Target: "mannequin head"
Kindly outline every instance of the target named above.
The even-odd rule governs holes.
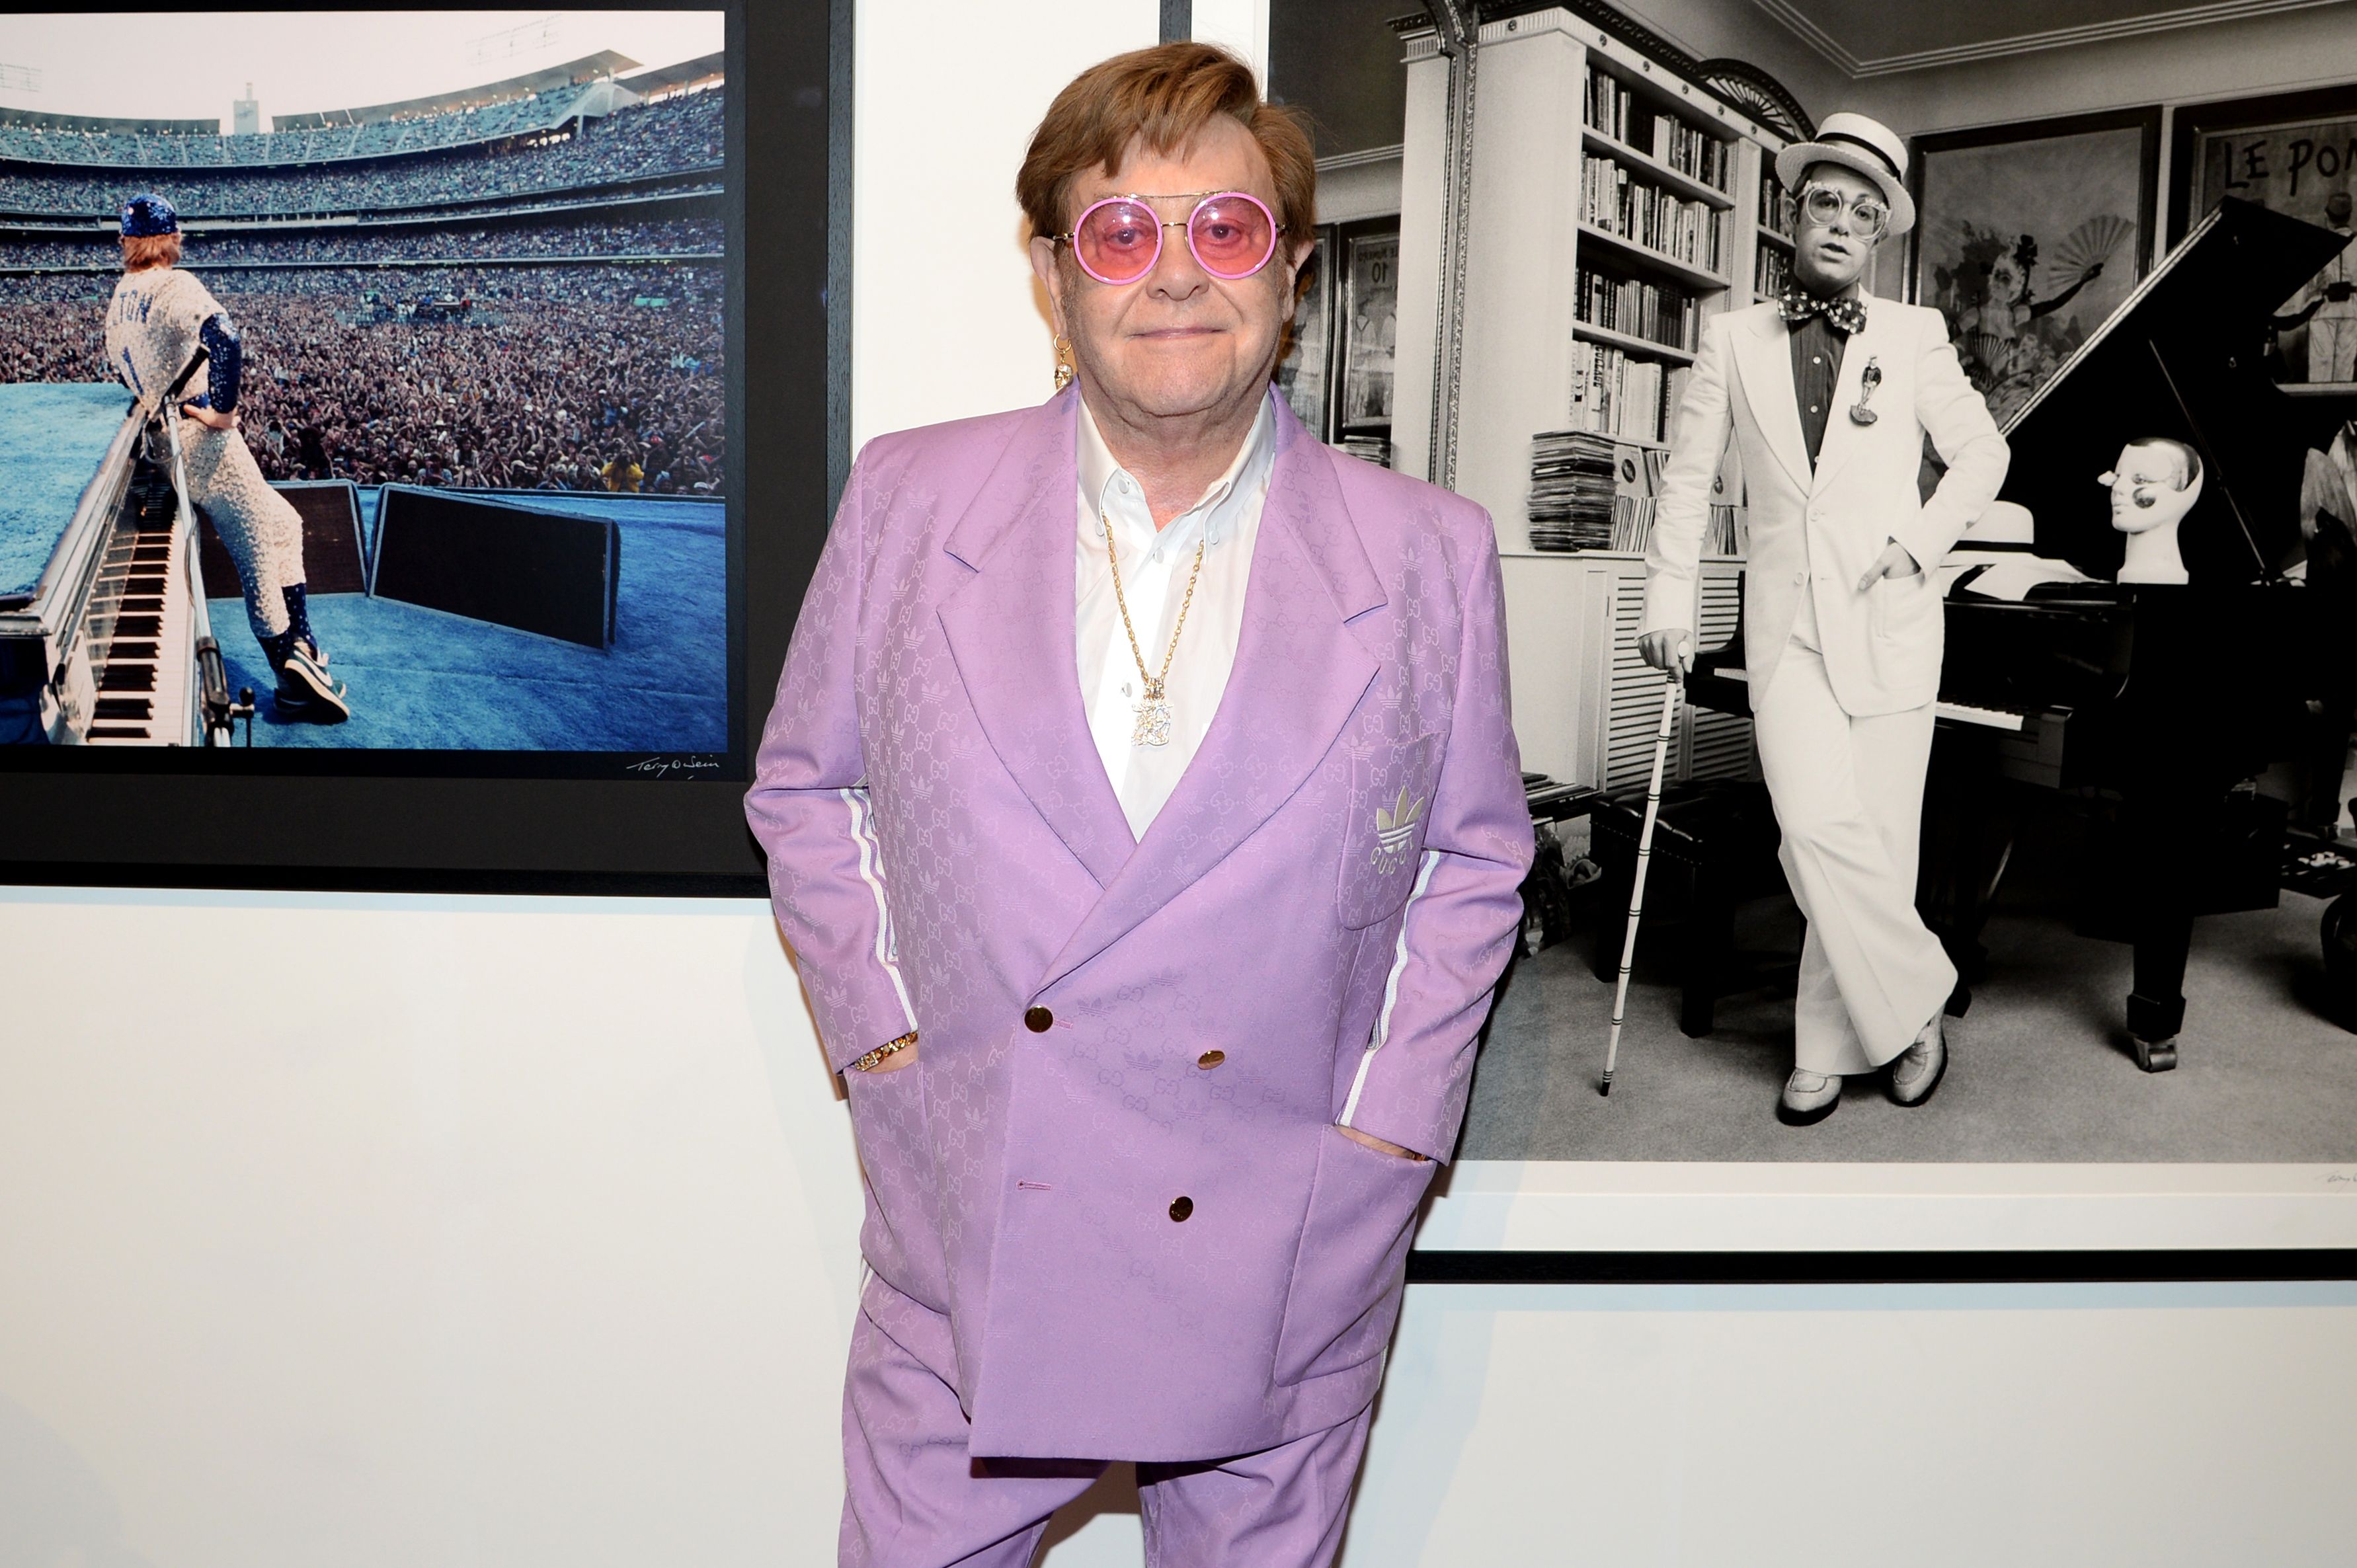
[[[2111,491],[2112,527],[2127,536],[2126,553],[2117,579],[2124,583],[2183,584],[2189,580],[2178,546],[2178,528],[2201,494],[2203,469],[2198,455],[2186,444],[2164,436],[2134,439],[2123,447],[2115,468],[2098,478]]]

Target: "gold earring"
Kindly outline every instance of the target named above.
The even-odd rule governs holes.
[[[1054,374],[1054,388],[1060,392],[1068,387],[1076,375],[1076,368],[1071,358],[1071,346],[1068,338],[1060,336],[1055,338],[1056,365]]]

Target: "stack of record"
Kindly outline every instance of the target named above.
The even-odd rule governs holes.
[[[1533,549],[1562,552],[1610,548],[1616,485],[1615,444],[1607,434],[1574,431],[1544,432],[1534,437],[1528,518]]]

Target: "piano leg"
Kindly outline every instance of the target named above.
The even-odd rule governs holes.
[[[1945,1007],[1947,1016],[1963,1017],[1971,1004],[1972,986],[1986,977],[1986,949],[1980,940],[2013,849],[2021,811],[2001,772],[1994,736],[1943,728],[1934,736],[1935,761],[1929,773],[1917,899],[1919,908],[1957,970],[1959,981]]]
[[[2122,823],[2130,851],[2126,863],[2133,963],[2132,989],[2126,1003],[2126,1023],[2136,1062],[2147,1074],[2175,1069],[2186,1005],[2183,986],[2190,953],[2194,911],[2201,888],[2192,871],[2214,858],[2213,846],[2222,842],[2223,788],[2212,782],[2208,787],[2179,790],[2147,784],[2123,800]]]

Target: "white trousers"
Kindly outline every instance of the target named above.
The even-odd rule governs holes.
[[[1933,704],[1891,714],[1855,717],[1843,711],[1827,680],[1821,653],[1798,640],[1788,642],[1753,714],[1760,756],[1781,835],[1780,859],[1807,923],[1794,1012],[1797,1068],[1834,1075],[1868,1072],[1900,1054],[1942,1007],[1957,982],[1955,970],[1915,908],[1921,813],[1934,721]]]
[[[2309,382],[2345,381],[2357,378],[2357,317],[2319,316],[2310,321],[2309,340]]]

